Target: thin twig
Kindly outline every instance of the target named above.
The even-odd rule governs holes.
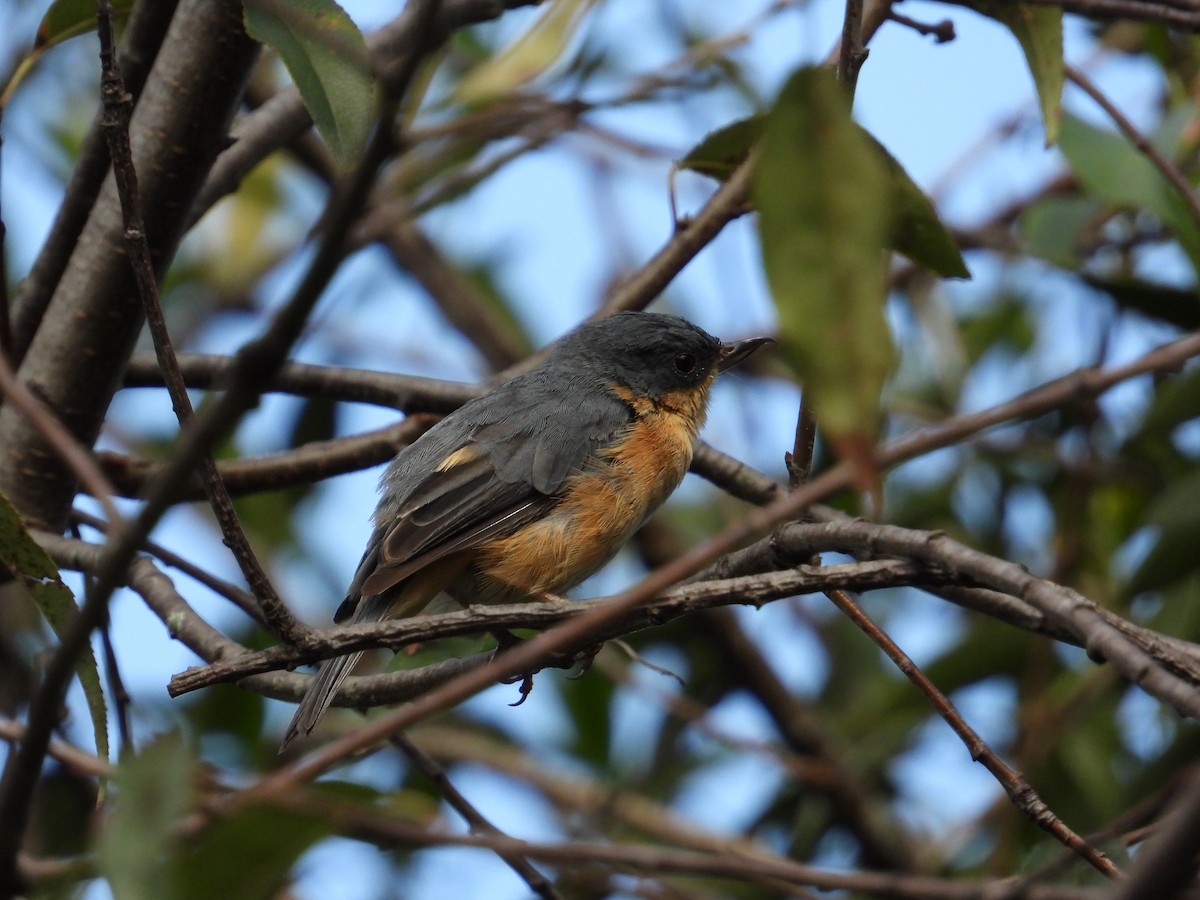
[[[789,486],[793,491],[811,477],[817,425],[811,409],[808,392],[803,392],[798,414],[793,450],[785,456],[785,464],[789,474]]]
[[[1183,889],[1194,883],[1196,872],[1196,855],[1200,847],[1200,778],[1193,775],[1191,781],[1179,793],[1178,800],[1163,819],[1158,835],[1146,845],[1138,855],[1136,864],[1130,878],[1113,888],[1108,900],[1152,900],[1178,896]]]
[[[1103,19],[1128,19],[1134,21],[1156,22],[1163,25],[1195,31],[1200,30],[1200,12],[1179,8],[1176,4],[1151,0],[1022,0],[1034,5],[1060,7],[1063,11]],[[961,0],[951,0],[959,5],[971,5]]]
[[[1104,110],[1137,150],[1142,153],[1169,182],[1186,205],[1196,225],[1200,229],[1200,200],[1188,179],[1172,161],[1159,151],[1149,139],[1136,128],[1133,124],[1097,86],[1085,73],[1067,63],[1063,68],[1069,80],[1073,82]]]
[[[195,414],[182,377],[161,304],[155,271],[141,211],[137,177],[132,155],[129,130],[133,98],[126,92],[121,74],[115,62],[111,16],[108,0],[100,0],[98,7],[98,28],[102,71],[101,94],[104,109],[101,126],[107,140],[125,228],[124,233],[128,255],[159,363],[180,426],[185,429],[195,420]],[[311,630],[293,617],[279,596],[253,551],[211,454],[206,452],[200,458],[203,484],[224,539],[261,606],[264,617],[275,634],[287,643],[297,643]]]
[[[946,43],[954,40],[956,36],[954,22],[948,18],[931,25],[919,21],[889,9],[888,18],[896,23],[909,28],[924,36],[932,36],[938,44]]]
[[[848,593],[840,590],[826,591],[826,596],[895,663],[897,667],[930,701],[938,713],[965,744],[973,760],[979,762],[997,779],[1016,807],[1041,828],[1052,835],[1107,877],[1116,878],[1122,874],[1108,857],[1073,831],[1048,807],[1021,773],[1004,762],[965,720],[949,700],[911,659],[862,609]]]
[[[415,767],[430,781],[441,796],[468,824],[472,834],[504,836],[503,832],[482,814],[453,784],[443,767],[402,733],[397,732],[390,737],[390,742],[401,750]],[[563,900],[561,896],[550,881],[520,853],[496,848],[496,853],[529,887],[537,896],[550,900]]]
[[[167,690],[174,696],[224,682],[237,681],[246,676],[323,660],[356,651],[384,647],[394,649],[438,639],[516,627],[546,629],[602,609],[611,602],[605,598],[567,603],[535,601],[501,605],[473,605],[462,611],[338,627],[321,632],[310,648],[281,645],[234,655],[225,650],[208,665],[192,667],[171,679]],[[834,586],[862,589],[925,582],[926,570],[900,561],[891,560],[820,567],[797,566],[788,570],[675,586],[636,611],[631,611],[590,633],[586,641],[564,647],[568,654],[608,639],[670,622],[695,611],[733,603],[761,605],[801,593],[808,593]]]
[[[863,42],[863,12],[864,0],[845,0],[845,6],[837,72],[838,78],[852,101],[854,96],[859,72],[869,53]]]

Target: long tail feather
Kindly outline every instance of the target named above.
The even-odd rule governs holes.
[[[342,683],[363,655],[361,651],[327,660],[322,663],[318,672],[299,705],[288,727],[279,749],[280,754],[301,734],[310,734],[328,709]],[[386,617],[393,605],[393,600],[378,596],[361,599],[350,622],[357,623],[378,621]]]

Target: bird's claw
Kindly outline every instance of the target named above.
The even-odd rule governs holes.
[[[534,675],[545,668],[572,669],[578,666],[578,671],[568,676],[572,680],[578,680],[590,671],[596,656],[602,648],[604,644],[597,644],[580,651],[569,653],[560,653],[553,656],[539,669],[499,680],[503,684],[519,684],[520,699],[508,705],[515,707],[522,705],[532,691]],[[506,631],[493,632],[498,642],[493,658],[522,642],[522,639]]]

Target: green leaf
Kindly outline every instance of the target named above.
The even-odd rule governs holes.
[[[768,118],[761,114],[738,120],[711,132],[675,164],[677,168],[687,169],[723,181],[745,160],[751,149],[760,141]]]
[[[99,840],[99,863],[115,897],[131,900],[176,900],[183,896],[183,885],[176,879],[166,863],[175,842],[179,821],[188,809],[195,767],[194,756],[177,732],[159,737],[136,754],[121,761],[116,778],[117,789],[113,809]]]
[[[40,612],[60,638],[79,613],[74,596],[62,581],[57,567],[24,527],[18,513],[4,496],[0,494],[0,566],[21,583],[31,594]],[[98,756],[107,760],[109,753],[107,722],[107,708],[97,662],[89,644],[79,658],[76,667],[89,709]]]
[[[1053,145],[1058,138],[1061,118],[1061,99],[1064,77],[1062,19],[1062,8],[1028,3],[1015,3],[1010,0],[971,0],[967,4],[981,13],[1002,23],[1011,31],[1021,45],[1039,97],[1047,146]]]
[[[315,842],[331,833],[333,824],[323,817],[264,807],[243,808],[207,829],[201,838],[176,860],[172,881],[180,886],[178,897],[182,900],[207,900],[212,897],[227,900],[255,900],[259,898],[280,896],[289,870],[297,858]]]
[[[47,10],[38,26],[34,44],[34,51],[40,52],[66,40],[94,30],[97,26],[97,9],[95,0],[54,0]],[[127,17],[133,5],[133,0],[112,0],[112,9],[116,20]]]
[[[1066,114],[1062,119],[1060,148],[1073,169],[1090,193],[1107,202],[1121,206],[1146,209],[1173,230],[1196,270],[1200,273],[1200,229],[1183,201],[1153,163],[1120,134],[1093,126]]]
[[[1027,207],[1021,216],[1019,223],[1020,231],[1030,251],[1050,263],[1064,269],[1076,269],[1082,261],[1082,243],[1084,233],[1097,219],[1102,207],[1094,198],[1081,195],[1049,196]]]
[[[942,276],[969,279],[970,273],[954,239],[941,221],[930,199],[886,148],[866,131],[862,130],[885,161],[887,171],[890,176],[889,201],[892,217],[888,245],[918,264]]]
[[[1200,557],[1196,551],[1196,537],[1200,532],[1200,503],[1195,502],[1200,493],[1200,471],[1193,470],[1167,485],[1151,504],[1145,516],[1144,522],[1159,529],[1156,543],[1131,578],[1126,588],[1127,596],[1143,591],[1166,586],[1200,569]]]
[[[761,247],[766,275],[779,312],[781,344],[812,396],[817,419],[829,436],[875,436],[879,422],[879,396],[894,360],[891,334],[884,315],[885,257],[881,251],[889,222],[886,168],[871,140],[851,122],[846,94],[828,71],[803,67],[788,80],[767,120],[752,191],[758,210]]]
[[[939,218],[932,202],[901,165],[879,141],[859,125],[854,124],[880,156],[890,177],[887,189],[892,217],[885,244],[926,268],[944,277],[971,278],[955,241]],[[723,181],[746,159],[750,151],[761,139],[767,120],[765,115],[755,115],[729,124],[710,133],[677,163],[676,167],[693,171]]]
[[[557,0],[546,6],[541,15],[525,33],[501,53],[487,58],[464,75],[454,92],[454,97],[458,102],[472,106],[485,104],[506,95],[540,75],[562,56],[582,23],[592,0]]]
[[[247,0],[244,15],[247,34],[276,51],[285,64],[315,124],[341,166],[348,169],[358,159],[367,140],[375,109],[375,86],[364,38],[349,16],[332,0]]]
[[[1030,320],[1025,303],[1015,296],[1001,296],[997,302],[978,313],[965,318],[960,327],[962,341],[969,359],[976,362],[988,351],[999,345],[1017,352],[1025,352],[1031,348],[1036,338],[1036,328]]]
[[[1153,400],[1139,430],[1143,434],[1161,434],[1169,432],[1184,422],[1200,417],[1200,368],[1193,368],[1167,380],[1158,386]]]

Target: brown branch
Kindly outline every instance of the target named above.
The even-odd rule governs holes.
[[[196,417],[183,380],[163,312],[144,222],[129,134],[133,97],[126,92],[121,74],[114,60],[112,19],[110,0],[98,0],[98,29],[102,70],[101,95],[104,111],[100,125],[106,136],[125,227],[124,232],[130,263],[163,376],[181,428],[188,428]],[[201,457],[201,472],[205,493],[214,512],[224,539],[252,590],[272,631],[287,643],[303,640],[309,629],[293,617],[278,594],[253,551],[211,454],[206,452]]]
[[[415,768],[429,780],[442,798],[468,823],[472,834],[478,834],[505,837],[503,833],[474,806],[454,785],[441,765],[426,753],[404,734],[396,733],[389,740],[404,753]],[[529,887],[537,896],[550,900],[561,900],[561,896],[550,881],[521,854],[497,848],[496,853]]]
[[[954,22],[948,19],[944,19],[934,24],[927,24],[898,13],[893,10],[889,10],[888,15],[889,19],[914,31],[925,36],[932,36],[938,44],[946,43],[954,40],[956,36]]]
[[[559,866],[604,865],[632,873],[686,874],[725,878],[771,887],[777,881],[827,891],[844,891],[903,900],[977,900],[981,897],[1005,897],[1007,880],[969,882],[926,876],[876,872],[840,872],[809,866],[779,857],[761,858],[729,853],[699,852],[644,845],[567,841],[546,844],[490,835],[456,835],[434,832],[381,810],[327,796],[310,796],[307,792],[278,790],[267,792],[252,790],[220,800],[220,812],[249,803],[260,803],[332,821],[338,829],[386,847],[465,846],[512,852]],[[1022,896],[1024,900],[1101,900],[1099,891],[1073,887],[1033,885]]]
[[[677,230],[664,246],[631,277],[622,282],[606,299],[602,307],[593,318],[621,311],[642,309],[665,290],[675,276],[730,222],[748,212],[747,199],[753,171],[753,158],[741,164],[708,200],[697,214],[678,224]]]
[[[280,392],[303,397],[318,397],[337,401],[366,403],[409,412],[448,413],[484,390],[482,385],[369,370],[288,362],[282,365],[262,386],[263,392]],[[186,353],[179,356],[180,368],[188,388],[212,389],[227,384],[235,369],[237,357]],[[136,356],[131,359],[125,374],[125,387],[130,388],[163,387],[163,377],[155,359],[144,356]]]
[[[265,628],[266,624],[262,619],[262,613],[254,597],[238,587],[215,576],[209,572],[167,549],[151,541],[146,541],[142,549],[149,555],[182,572],[220,596],[229,600],[251,619]],[[78,508],[72,510],[72,518],[73,524],[83,525],[105,534],[108,529],[107,523]]]
[[[713,609],[703,613],[700,620],[707,638],[713,642],[732,682],[743,687],[753,695],[771,718],[780,735],[793,752],[822,766],[828,776],[822,780],[808,782],[828,800],[833,818],[851,833],[859,845],[862,865],[901,872],[913,870],[916,854],[898,829],[889,829],[881,819],[881,811],[873,806],[864,795],[861,781],[848,769],[844,753],[828,739],[815,718],[777,674],[770,662],[747,636],[730,610]]]
[[[110,778],[116,773],[112,764],[65,741],[56,738],[50,740],[46,754],[68,769],[83,776],[93,778]],[[27,738],[28,730],[26,726],[12,719],[0,718],[0,739],[11,744],[19,744]]]
[[[111,522],[118,523],[125,521],[113,501],[117,493],[87,448],[81,445],[57,417],[16,376],[5,354],[0,353],[0,394],[9,405],[23,413],[45,442],[86,489],[100,502]],[[32,466],[26,473],[33,477]]]
[[[1177,4],[1164,0],[1157,2],[1153,0],[1022,0],[1035,5],[1059,7],[1065,12],[1077,14],[1099,19],[1125,19],[1136,21],[1152,22],[1193,31],[1200,30],[1200,13],[1193,4],[1183,9]],[[959,0],[945,0],[956,5],[970,5]]]
[[[1200,779],[1193,773],[1190,783],[1181,790],[1178,799],[1162,821],[1159,833],[1139,852],[1130,878],[1114,887],[1106,900],[1154,900],[1180,896],[1185,888],[1194,883],[1196,875],[1196,856],[1200,848]]]
[[[224,657],[237,657],[247,652],[243,647],[200,617],[176,590],[171,580],[149,558],[134,559],[121,581],[140,596],[152,613],[162,621],[170,636],[178,640],[203,659],[219,660]],[[342,693],[345,705],[362,708],[411,699],[465,671],[470,671],[484,664],[493,654],[484,652],[473,657],[452,659],[417,670],[357,678],[348,683]],[[59,567],[86,572],[93,571],[103,563],[103,547],[42,532],[35,537]],[[295,701],[301,697],[312,679],[308,676],[287,672],[273,672],[266,675],[252,676],[242,681],[241,686],[271,698]]]
[[[13,361],[19,364],[30,344],[62,276],[99,194],[109,167],[109,155],[98,113],[80,147],[60,205],[50,231],[30,271],[21,282],[13,299]],[[137,99],[140,94],[178,4],[178,0],[160,0],[160,2],[134,4],[123,34],[119,63],[121,75],[129,92]]]
[[[217,463],[218,470],[229,492],[236,496],[309,485],[328,478],[372,467],[388,461],[437,421],[431,416],[416,415],[390,426],[351,436],[307,443],[296,449],[257,458],[234,459]],[[119,495],[140,498],[150,482],[160,474],[163,464],[102,450],[97,459]],[[204,498],[204,487],[198,478],[192,477],[186,480],[174,498],[175,502],[185,502]]]
[[[853,99],[860,70],[870,53],[864,45],[863,32],[863,12],[864,0],[845,0],[843,25],[839,47],[837,71],[838,80],[846,90],[849,97]],[[890,2],[885,0],[884,6],[890,7]]]
[[[500,605],[473,605],[460,612],[337,627],[319,633],[308,647],[280,645],[260,651],[246,651],[235,656],[224,652],[209,665],[192,668],[172,678],[167,690],[174,696],[223,682],[236,681],[246,676],[310,663],[360,650],[384,647],[392,649],[441,638],[515,628],[547,629],[604,609],[612,601],[604,598],[565,604],[553,600]],[[660,598],[610,621],[560,649],[568,654],[636,631],[665,624],[697,610],[735,603],[760,605],[797,594],[823,590],[835,583],[865,589],[922,582],[926,576],[922,569],[894,561],[877,561],[825,567],[804,567],[716,581],[694,583],[664,591]]]
[[[578,770],[557,771],[537,755],[526,753],[485,735],[459,727],[424,726],[416,731],[424,746],[439,759],[486,767],[510,779],[524,781],[573,819],[580,817],[612,819],[658,843],[667,843],[713,854],[733,854],[741,857],[773,859],[778,857],[757,841],[741,836],[716,833],[683,818],[671,809],[628,787],[618,785]],[[793,755],[789,760],[794,767],[807,764]],[[810,772],[818,766],[808,764]]]
[[[930,701],[936,710],[963,742],[974,761],[981,763],[999,782],[1015,806],[1038,826],[1049,833],[1108,878],[1118,878],[1122,873],[1108,857],[1073,831],[1048,807],[1021,773],[1003,761],[966,721],[950,701],[911,659],[862,609],[847,592],[836,590],[825,592],[830,600],[891,659],[897,667]]]
[[[953,574],[955,579],[964,579],[1018,597],[1076,636],[1093,657],[1107,659],[1120,673],[1154,697],[1193,718],[1200,718],[1200,694],[1195,683],[1162,664],[1114,623],[1094,603],[1073,590],[1033,576],[1019,564],[991,556],[962,545],[943,534],[847,520],[808,526],[788,526],[789,538],[796,540],[797,552],[863,552],[917,561]]]

